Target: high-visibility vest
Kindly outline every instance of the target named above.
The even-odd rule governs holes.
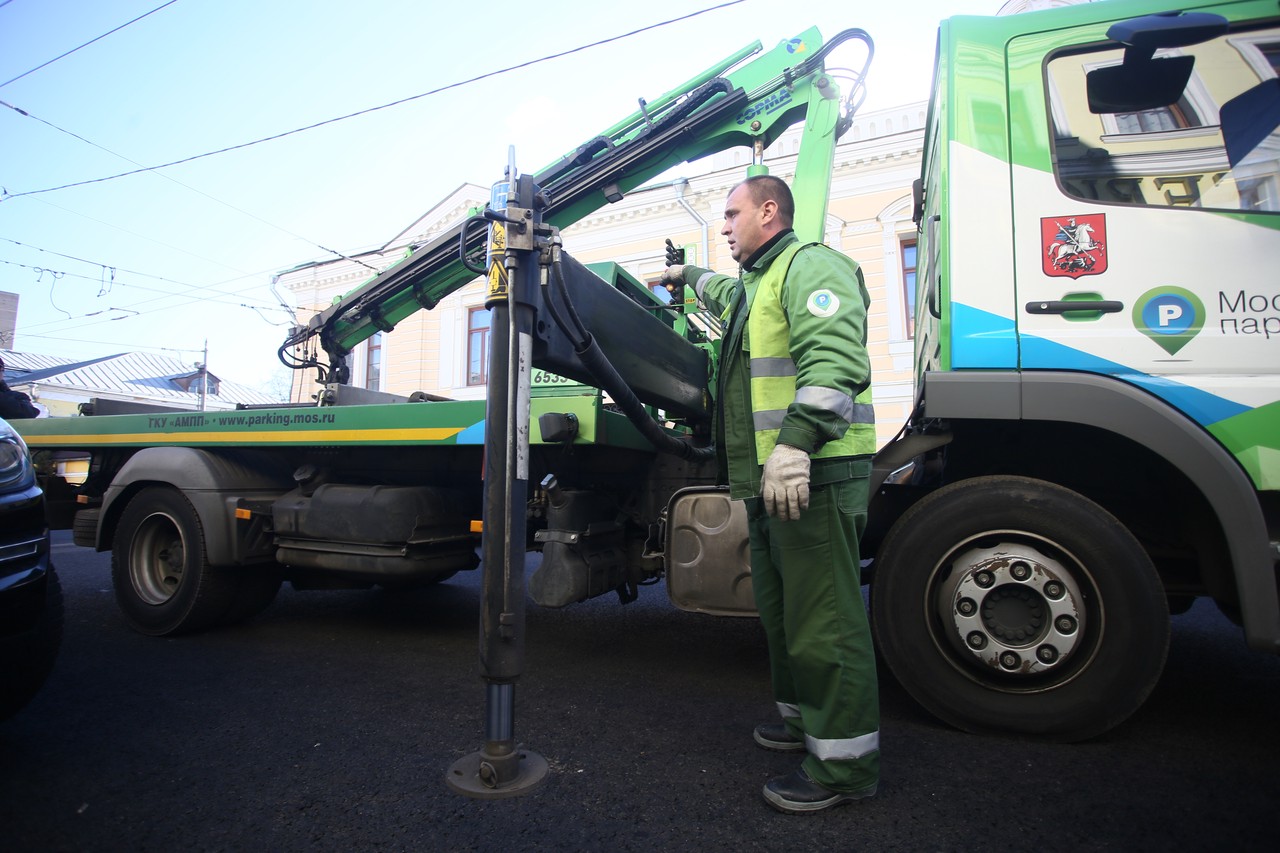
[[[796,388],[796,367],[789,350],[789,324],[782,311],[781,290],[791,263],[801,249],[817,244],[796,241],[782,250],[761,276],[751,303],[747,324],[750,345],[751,401],[758,463],[763,464],[775,447],[788,408],[795,400],[831,411],[849,423],[849,428],[842,437],[828,441],[814,454],[813,459],[874,454],[876,442],[870,383],[854,400],[836,389],[817,387]]]

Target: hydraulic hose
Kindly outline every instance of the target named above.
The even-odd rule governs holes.
[[[554,297],[549,294],[547,301],[553,320],[570,341],[576,354],[601,389],[606,390],[626,416],[656,449],[689,461],[709,461],[715,459],[716,451],[714,446],[696,447],[673,436],[648,414],[642,402],[617,372],[581,321],[567,293],[559,260],[553,262]],[[555,296],[564,302],[564,312],[557,306]]]

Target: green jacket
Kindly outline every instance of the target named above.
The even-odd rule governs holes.
[[[828,247],[817,245],[802,249],[793,259],[780,294],[781,310],[788,320],[791,356],[796,365],[796,388],[814,387],[838,390],[852,402],[870,386],[870,362],[866,347],[868,295],[860,269],[852,260]],[[718,420],[717,441],[726,467],[732,498],[759,496],[762,459],[757,457],[750,386],[748,316],[758,284],[774,260],[798,238],[789,230],[777,236],[742,265],[740,279],[690,265],[684,267],[685,283],[694,288],[702,305],[726,319],[717,387]],[[815,454],[829,441],[843,437],[850,426],[848,412],[793,400],[787,410],[777,440]],[[834,294],[840,305],[834,313],[812,310],[809,299],[820,290]],[[875,451],[873,438],[863,448],[866,455]]]

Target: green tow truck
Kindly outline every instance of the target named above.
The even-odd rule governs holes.
[[[718,322],[698,314],[691,295],[660,297],[615,265],[580,265],[562,246],[560,230],[680,163],[742,145],[763,171],[763,150],[790,127],[804,124],[796,173],[797,230],[821,238],[836,140],[848,128],[873,47],[867,33],[849,29],[826,41],[813,28],[764,52],[757,41],[653,101],[535,174],[520,174],[511,161],[488,206],[363,284],[291,334],[279,351],[285,364],[317,373],[317,403],[222,412],[108,412],[104,404],[80,416],[23,425],[32,449],[90,453],[89,476],[79,488],[49,481],[54,527],[73,527],[76,544],[112,552],[113,583],[120,606],[131,626],[153,636],[195,631],[247,619],[268,605],[285,579],[297,587],[420,586],[483,565],[481,670],[487,684],[486,747],[449,779],[467,794],[522,791],[545,775],[527,753],[516,754],[511,723],[514,683],[522,671],[526,550],[542,552],[527,585],[537,603],[554,608],[615,591],[624,602],[662,577],[684,606],[720,612],[753,611],[740,550],[724,532],[737,515],[716,482],[712,420]],[[357,344],[479,278],[485,277],[492,330],[487,401],[438,400],[424,394],[382,403],[347,384],[346,356]],[[823,64],[833,50],[848,41],[864,61],[845,92]],[[534,369],[568,380],[531,390]]]
[[[934,715],[963,729],[1079,740],[1107,731],[1137,710],[1163,671],[1172,614],[1206,597],[1239,623],[1251,649],[1280,652],[1280,296],[1268,271],[1280,253],[1280,9],[1273,0],[1204,3],[1171,12],[1164,0],[1110,0],[994,18],[958,17],[941,23],[916,209],[919,265],[914,305],[916,408],[900,434],[879,450],[865,552],[877,646],[896,677]],[[115,590],[132,625],[153,635],[195,630],[248,617],[269,602],[279,583],[408,585],[433,582],[483,561],[481,670],[488,688],[487,745],[449,775],[458,789],[483,796],[527,790],[546,772],[534,754],[514,749],[511,690],[522,668],[524,553],[542,551],[527,586],[537,604],[556,607],[614,591],[625,601],[661,578],[677,606],[713,613],[751,613],[741,509],[717,485],[711,445],[718,326],[681,293],[668,304],[613,265],[583,267],[564,250],[559,231],[676,164],[739,145],[761,153],[788,126],[804,123],[794,187],[801,238],[821,239],[835,143],[848,124],[866,66],[844,87],[822,66],[832,47],[869,37],[851,29],[824,43],[813,29],[755,57],[758,43],[723,61],[531,176],[509,167],[488,208],[344,297],[287,340],[281,354],[320,375],[319,405],[219,413],[126,414],[23,422],[19,427],[31,448],[91,453],[90,478],[78,489],[45,484],[80,544],[112,552]],[[494,327],[487,403],[423,400],[371,405],[345,383],[344,357],[359,343],[480,276],[486,277]],[[580,383],[530,392],[534,369]]]

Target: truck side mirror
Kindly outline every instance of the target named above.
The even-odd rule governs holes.
[[[1180,47],[1201,43],[1227,33],[1228,23],[1222,16],[1206,13],[1185,13],[1171,12],[1144,16],[1114,24],[1107,31],[1107,38],[1126,46],[1123,61],[1120,65],[1095,69],[1087,75],[1086,87],[1090,111],[1095,114],[1137,112],[1172,105],[1183,95],[1194,65],[1194,56],[1154,57],[1155,51],[1162,48]]]

